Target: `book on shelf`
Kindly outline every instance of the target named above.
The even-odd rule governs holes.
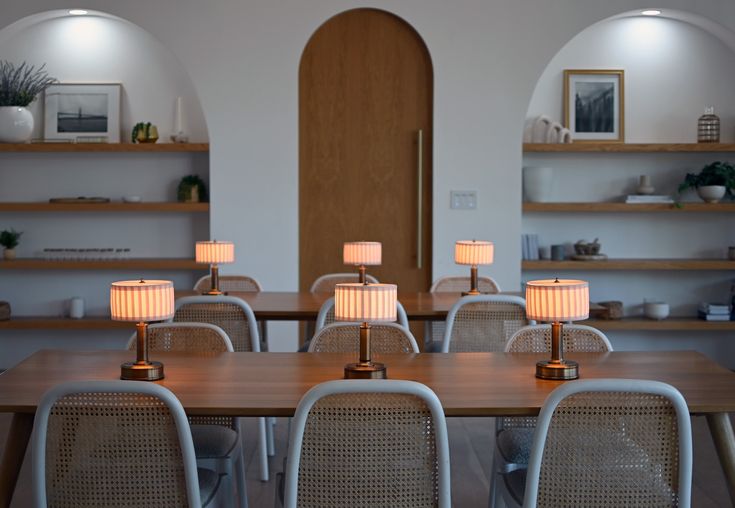
[[[625,202],[628,203],[638,204],[645,203],[667,203],[671,204],[675,202],[671,195],[627,195]]]
[[[707,321],[730,321],[730,314],[711,314],[698,311],[698,318]]]
[[[539,260],[539,253],[538,234],[522,234],[521,245],[522,243],[522,260]]]
[[[701,302],[698,307],[698,311],[707,314],[724,314],[729,315],[731,311],[730,306],[725,303],[719,303]]]

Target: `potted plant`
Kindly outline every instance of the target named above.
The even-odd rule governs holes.
[[[207,189],[204,181],[198,175],[189,175],[184,177],[183,177],[178,186],[177,193],[178,202],[207,202],[208,198]]]
[[[679,185],[678,190],[679,194],[688,189],[696,189],[700,197],[707,203],[716,203],[725,196],[731,199],[733,198],[733,189],[735,189],[735,168],[731,163],[717,161],[712,163],[705,165],[699,173],[688,173],[683,182]]]
[[[23,232],[18,232],[11,228],[10,230],[3,230],[0,234],[0,245],[4,247],[4,259],[15,259],[15,248],[19,243],[19,239]]]
[[[18,66],[5,60],[0,60],[0,142],[18,143],[28,141],[31,136],[34,122],[33,116],[26,107],[43,91],[58,80],[49,76],[44,69],[45,64],[37,69],[24,62]]]

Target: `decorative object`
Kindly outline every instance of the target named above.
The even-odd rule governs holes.
[[[623,315],[623,302],[619,301],[605,301],[601,302],[598,302],[598,305],[605,308],[605,312],[601,313],[598,317],[599,319],[612,320],[617,320],[622,319]]]
[[[575,280],[561,280],[557,278],[553,280],[543,280],[527,281],[526,286],[526,311],[528,320],[551,321],[551,361],[541,361],[536,364],[536,377],[543,379],[566,380],[579,378],[578,362],[563,359],[563,327],[562,322],[566,322],[587,319],[589,315],[589,287],[587,281]]]
[[[24,62],[18,66],[8,61],[0,60],[0,142],[11,143],[21,143],[28,142],[31,138],[34,125],[34,117],[27,108],[42,91],[58,80],[49,76],[45,70],[45,64],[37,69]]]
[[[177,199],[181,202],[208,202],[208,197],[207,188],[205,183],[198,175],[189,175],[182,178],[177,189]]]
[[[525,197],[528,202],[550,202],[553,190],[553,168],[549,167],[530,167],[523,167],[523,189]]]
[[[120,143],[120,106],[121,84],[54,84],[47,88],[45,94],[45,116],[44,137],[56,139],[65,138],[85,142],[101,142]]]
[[[131,142],[136,143],[155,143],[159,139],[157,127],[150,122],[139,122],[134,125],[131,135]]]
[[[343,263],[346,265],[354,265],[359,267],[359,282],[364,284],[366,281],[366,265],[375,266],[380,265],[382,261],[382,246],[381,242],[362,241],[356,241],[354,242],[345,242],[343,245]]]
[[[655,191],[655,187],[651,185],[650,175],[640,175],[639,180],[639,184],[636,190],[638,195],[653,195]]]
[[[5,301],[0,301],[0,321],[6,321],[10,319],[11,315],[11,308],[9,302]]]
[[[69,317],[73,319],[80,319],[84,317],[84,313],[85,303],[83,298],[79,297],[74,297],[69,300]]]
[[[551,245],[551,260],[556,261],[563,261],[565,258],[565,245],[561,244],[557,244],[555,245]]]
[[[210,264],[210,272],[211,286],[210,290],[204,293],[206,295],[220,295],[224,294],[218,287],[219,280],[218,273],[218,264],[234,263],[234,246],[233,242],[212,240],[214,241],[202,241],[196,242],[195,251],[196,263]]]
[[[601,244],[599,242],[597,238],[592,242],[587,242],[584,240],[580,240],[574,244],[575,254],[571,259],[586,261],[603,260],[608,259],[606,255],[600,253]]]
[[[539,143],[572,143],[571,131],[561,125],[561,123],[553,121],[546,115],[539,115],[532,123],[528,129],[527,133],[524,137],[524,142]]]
[[[142,280],[113,281],[110,292],[111,320],[136,322],[137,336],[136,361],[123,363],[121,367],[121,379],[129,380],[152,381],[164,378],[164,367],[161,362],[149,361],[147,337],[147,322],[154,321],[164,321],[172,318],[174,314],[174,289],[173,282],[165,280]]]
[[[657,301],[645,301],[643,308],[645,317],[656,320],[662,320],[668,317],[670,312],[670,307],[668,303]]]
[[[688,189],[696,189],[701,198],[706,202],[711,203],[716,203],[725,196],[732,200],[733,196],[733,189],[735,189],[735,168],[730,162],[725,162],[715,161],[715,162],[705,165],[699,173],[687,173],[684,180],[678,187],[678,193],[680,194]],[[724,187],[724,189],[713,189],[712,188],[700,190],[705,187]]]
[[[470,289],[466,292],[462,292],[462,296],[469,295],[478,295],[482,293],[478,290],[477,275],[477,269],[478,265],[489,265],[493,263],[494,249],[493,243],[488,241],[477,241],[473,239],[472,241],[461,240],[456,242],[455,247],[455,263],[462,265],[467,265],[471,266],[471,272]]]
[[[699,117],[698,121],[697,140],[700,143],[719,143],[720,139],[720,118],[714,114],[714,106],[707,106],[705,109],[705,114]]]
[[[624,142],[624,70],[564,70],[564,122],[575,141],[601,141]]]
[[[134,195],[127,195],[129,196],[124,196],[122,197],[122,201],[126,203],[140,203],[142,200],[140,196]]]
[[[735,260],[735,246],[729,246],[728,249],[728,259],[731,260]]]
[[[188,136],[184,133],[183,126],[183,101],[182,97],[177,97],[175,103],[174,126],[174,131],[170,138],[172,142],[177,143],[188,143]]]
[[[19,243],[19,239],[23,232],[17,232],[12,228],[9,230],[3,230],[0,234],[0,246],[4,246],[4,259],[9,260],[15,259],[16,256],[15,249]]]
[[[347,364],[344,369],[344,378],[349,379],[385,379],[387,375],[387,370],[384,364],[371,361],[370,322],[391,322],[396,320],[397,285],[393,284],[341,283],[335,285],[335,303],[334,312],[336,321],[361,322],[360,331],[360,337],[359,362]]]

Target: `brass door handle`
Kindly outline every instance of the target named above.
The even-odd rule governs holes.
[[[423,130],[419,128],[417,135],[417,170],[418,174],[417,183],[417,265],[417,269],[422,269],[423,265],[423,191]]]

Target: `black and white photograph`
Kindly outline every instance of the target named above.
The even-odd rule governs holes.
[[[120,141],[120,84],[57,84],[49,87],[45,93],[45,115],[44,138],[49,139],[69,139],[79,142],[92,140],[115,143]]]
[[[623,70],[564,70],[564,114],[566,127],[570,129],[575,141],[603,141],[624,142],[623,83]]]

